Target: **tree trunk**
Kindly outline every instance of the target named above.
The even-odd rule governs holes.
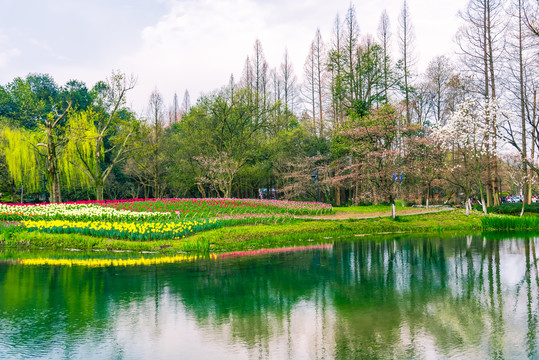
[[[395,219],[396,213],[395,204],[395,200],[393,196],[391,195],[389,198],[391,206],[391,215],[392,219]]]
[[[428,183],[427,189],[426,204],[426,208],[429,209],[429,203],[431,188],[430,183]]]
[[[96,196],[96,200],[98,201],[100,201],[104,200],[104,189],[103,182],[101,178],[100,178],[95,181]]]
[[[536,117],[537,95],[537,91],[535,88],[534,93],[534,97],[532,115],[532,127],[531,129],[532,133],[531,152],[531,156],[532,162],[535,158],[535,153],[536,131]],[[528,204],[531,204],[532,198],[532,184],[535,182],[533,181],[536,177],[536,174],[532,171],[530,171],[530,183],[528,195],[528,200],[529,200]]]
[[[16,202],[17,191],[15,183],[12,179],[10,183],[9,182],[9,187],[11,198],[11,202],[14,203]]]
[[[529,182],[528,178],[527,155],[526,130],[525,98],[524,81],[523,58],[523,45],[522,22],[522,4],[520,0],[518,1],[519,10],[519,70],[520,76],[519,80],[520,84],[520,96],[522,135],[522,151],[521,155],[522,159],[523,175],[523,205],[521,215],[522,216],[524,209],[524,205],[527,201],[529,204],[532,200],[528,198],[528,192]]]
[[[470,193],[467,189],[465,192],[465,198],[466,196],[465,202],[466,216],[469,216],[470,208],[471,208],[470,199]]]

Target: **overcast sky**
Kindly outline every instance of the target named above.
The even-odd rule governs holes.
[[[24,77],[29,73],[49,73],[60,86],[70,79],[83,80],[90,89],[98,80],[103,80],[115,69],[136,75],[139,81],[129,96],[129,102],[137,112],[142,112],[153,89],[158,88],[169,105],[176,91],[181,100],[186,89],[190,92],[192,104],[201,93],[212,91],[227,83],[232,73],[239,80],[247,54],[252,54],[254,41],[260,38],[265,55],[270,67],[279,67],[285,48],[288,48],[296,73],[301,76],[311,40],[319,27],[325,41],[329,41],[334,19],[339,14],[342,20],[351,2],[355,6],[361,34],[375,34],[382,11],[386,9],[390,17],[394,44],[397,40],[398,16],[402,7],[403,0],[331,0],[74,0],[0,0],[0,84],[4,85],[18,76]],[[415,51],[417,60],[417,71],[422,71],[433,56],[454,53],[456,48],[453,38],[459,24],[457,12],[465,7],[467,0],[408,0],[411,20],[415,29]]]

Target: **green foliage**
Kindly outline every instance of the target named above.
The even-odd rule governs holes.
[[[488,213],[492,213],[510,215],[520,215],[522,208],[522,203],[506,203],[498,206],[492,207],[488,207],[487,210]],[[525,212],[530,213],[539,214],[539,203],[534,203],[530,204],[525,204]],[[477,209],[481,210],[479,205]]]
[[[386,203],[385,204],[369,205],[356,206],[340,207],[334,207],[335,210],[339,212],[347,212],[366,213],[383,212],[387,212],[391,211],[391,205]],[[407,207],[402,200],[395,200],[395,204],[397,211],[401,209],[412,209],[411,207]]]
[[[91,185],[89,177],[82,173],[81,169],[92,168],[96,167],[96,158],[97,156],[95,144],[95,140],[98,135],[95,123],[97,116],[96,112],[91,109],[83,111],[72,113],[68,118],[65,131],[71,135],[65,147],[65,152],[61,160],[64,171],[67,187],[72,188],[80,183],[87,186]],[[103,144],[99,150],[102,158],[104,151]]]
[[[20,226],[20,223],[16,222],[0,222],[0,245],[3,241],[5,243],[9,241],[13,238],[14,238],[15,234],[20,232],[24,230],[24,228]]]
[[[481,223],[484,230],[510,231],[517,230],[515,231],[534,230],[539,229],[539,216],[525,216],[521,217],[509,216],[485,216],[481,218]]]
[[[0,148],[5,157],[8,172],[11,177],[17,186],[22,185],[29,190],[37,190],[39,186],[41,172],[38,165],[39,161],[36,148],[33,145],[38,143],[38,133],[23,129],[13,129],[9,127],[3,127],[1,130],[1,139]]]
[[[76,248],[81,249],[127,250],[138,251],[157,251],[174,253],[180,251],[192,252],[207,251],[208,247],[212,251],[235,251],[287,246],[304,243],[312,244],[320,242],[335,241],[342,237],[382,233],[429,233],[441,231],[476,231],[481,229],[481,217],[475,215],[465,216],[463,212],[455,211],[449,211],[440,213],[406,216],[407,221],[403,222],[394,221],[388,217],[371,219],[361,219],[353,221],[317,220],[319,221],[297,219],[289,223],[253,226],[249,225],[219,228],[196,234],[181,240],[137,241],[113,240],[107,237],[95,237],[78,234],[49,234],[37,232],[28,232],[23,229],[15,233],[3,245],[7,247],[44,247],[54,249]]]

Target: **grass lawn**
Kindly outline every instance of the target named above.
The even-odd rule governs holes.
[[[343,212],[368,213],[383,212],[387,212],[391,211],[391,206],[388,204],[379,204],[377,205],[358,206],[340,207],[333,207],[337,213],[339,212]],[[411,207],[403,206],[403,201],[396,201],[396,208],[397,212],[403,209],[414,209]]]
[[[62,249],[70,248],[83,249],[147,251],[154,251],[166,253],[194,253],[234,251],[293,246],[300,244],[329,242],[330,239],[347,238],[372,234],[423,233],[458,231],[475,232],[481,230],[481,216],[474,213],[467,218],[462,211],[447,211],[445,212],[397,217],[394,221],[389,217],[383,217],[366,219],[326,220],[295,219],[286,223],[278,222],[273,224],[241,225],[212,229],[195,233],[180,239],[173,240],[139,241],[126,240],[80,234],[69,234],[22,231],[14,232],[0,240],[0,244],[6,247]]]

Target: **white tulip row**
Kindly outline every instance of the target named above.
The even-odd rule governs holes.
[[[95,204],[57,204],[35,205],[12,205],[0,204],[0,213],[19,214],[23,216],[33,216],[49,218],[69,218],[74,220],[79,218],[112,219],[156,219],[169,218],[173,216],[169,213],[136,212],[125,210],[120,210]]]

